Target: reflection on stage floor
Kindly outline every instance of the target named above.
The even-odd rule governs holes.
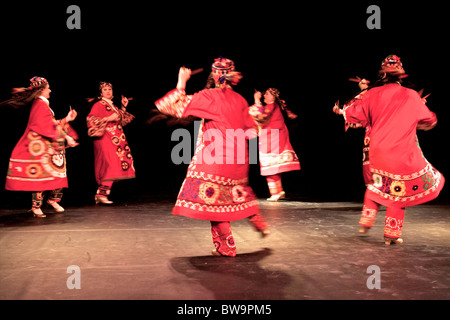
[[[45,208],[47,219],[34,218],[25,209],[0,210],[0,299],[87,299],[204,300],[248,300],[361,299],[450,299],[450,229],[449,206],[436,204],[422,205],[407,209],[403,231],[404,244],[385,246],[383,239],[384,209],[380,211],[375,226],[364,237],[358,233],[358,222],[362,204],[350,202],[326,202],[282,201],[274,203],[260,200],[261,211],[270,224],[272,233],[269,237],[262,239],[246,220],[231,222],[238,253],[234,259],[209,255],[213,248],[208,221],[195,220],[170,215],[174,200],[144,200],[118,203],[112,206],[68,206],[62,215]],[[79,289],[70,286],[77,282]],[[378,279],[379,287],[373,286]]]

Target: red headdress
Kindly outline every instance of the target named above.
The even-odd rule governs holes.
[[[216,61],[212,65],[212,70],[213,78],[217,86],[225,86],[227,82],[235,86],[242,78],[242,73],[235,71],[235,66],[232,60],[221,57],[214,60]]]
[[[381,64],[381,69],[378,73],[388,73],[392,74],[405,75],[405,70],[404,70],[401,62],[399,57],[395,55],[390,55],[384,59]]]

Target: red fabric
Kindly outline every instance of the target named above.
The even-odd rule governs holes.
[[[368,197],[366,192],[362,213],[359,223],[361,225],[369,228],[373,226],[375,222],[375,219],[379,209],[379,204],[373,201],[369,198]]]
[[[199,132],[195,154],[188,168],[187,174],[180,191],[172,214],[186,216],[192,218],[221,222],[239,220],[255,214],[259,212],[256,196],[248,183],[248,172],[249,168],[248,153],[248,137],[244,138],[245,133],[253,138],[256,134],[252,128],[254,123],[248,112],[248,104],[243,97],[229,88],[205,89],[193,95],[191,99],[181,99],[187,103],[182,117],[193,116],[203,119]],[[235,133],[240,135],[239,139],[234,137]],[[172,90],[168,95],[174,94]]]
[[[267,229],[269,225],[268,224],[264,218],[260,213],[258,210],[258,213],[250,217],[249,218],[250,223],[251,223],[256,231],[261,231]]]
[[[405,208],[400,208],[390,207],[386,209],[385,225],[384,230],[384,235],[386,238],[397,239],[402,236],[402,228],[404,220]]]
[[[120,120],[107,123],[103,135],[94,138],[94,160],[95,176],[96,180],[99,185],[106,181],[114,181],[135,178],[135,171],[133,158]],[[94,104],[87,118],[95,117],[101,119],[108,117],[115,113],[120,114],[116,106],[110,106],[105,100],[101,100]],[[88,120],[88,127],[90,122]]]
[[[245,150],[247,151],[248,139],[256,136],[256,130],[254,130],[254,123],[248,113],[248,105],[245,99],[239,94],[229,88],[219,89],[207,89],[193,95],[192,99],[184,111],[183,117],[192,116],[205,119],[203,127],[200,129],[207,135],[197,137],[203,142],[202,150],[196,153],[197,162],[197,167],[202,166],[209,174],[220,174],[233,179],[240,179],[248,176],[248,169],[249,157],[248,152],[245,152],[242,157],[240,151]],[[234,138],[233,133],[245,135],[247,134],[246,139],[238,139]],[[210,166],[207,162],[214,159],[214,165]],[[219,149],[221,143],[223,148]],[[200,160],[204,164],[199,164]]]
[[[213,242],[218,252],[225,256],[236,256],[236,245],[232,233],[231,226],[230,222],[226,221],[223,222],[211,221],[211,227]],[[249,217],[249,221],[253,226],[255,230],[259,232],[268,228],[268,224],[262,216],[259,212]]]
[[[437,197],[444,184],[444,177],[434,168],[428,162],[423,155],[418,143],[416,132],[417,125],[433,127],[437,120],[436,115],[428,109],[419,96],[417,92],[403,87],[396,83],[370,89],[365,95],[363,99],[359,100],[344,110],[344,117],[348,123],[357,123],[365,127],[370,127],[370,171],[372,175],[372,181],[368,186],[368,197],[374,201],[387,207],[394,206],[400,208],[415,205],[429,201]]]
[[[12,152],[9,165],[6,182],[5,189],[17,191],[40,191],[51,190],[68,187],[66,172],[65,152],[64,147],[65,142],[64,135],[68,134],[76,140],[78,137],[75,131],[63,120],[56,120],[48,104],[39,98],[33,101],[31,109],[28,123],[24,134],[16,145]]]
[[[397,239],[401,237],[405,211],[405,208],[388,207],[386,210],[385,220],[384,235],[385,237],[393,239]],[[374,225],[376,216],[378,212],[380,205],[372,200],[368,197],[368,193],[366,192],[361,218],[359,222],[360,225],[370,228]]]
[[[222,255],[226,256],[235,257],[236,255],[236,247],[232,233],[231,228],[230,222],[226,221],[227,222],[219,222],[211,221],[211,230],[212,234],[213,242],[217,251]]]
[[[277,195],[281,192],[283,191],[282,183],[280,174],[275,175],[267,176],[266,179],[268,184],[269,190],[271,195]]]
[[[249,111],[257,123],[259,123],[259,149],[260,159],[261,175],[268,176],[290,171],[299,170],[301,169],[299,160],[289,140],[289,133],[284,121],[284,118],[278,105],[273,103],[263,106],[252,106]]]

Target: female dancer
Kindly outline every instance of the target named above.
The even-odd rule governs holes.
[[[262,94],[258,91],[254,93],[255,104],[249,108],[249,112],[255,121],[258,127],[260,164],[261,168],[261,175],[266,177],[271,197],[266,200],[271,201],[277,201],[286,197],[283,189],[281,179],[281,173],[297,170],[300,170],[300,164],[298,158],[291,145],[289,138],[289,133],[284,121],[284,118],[281,109],[285,111],[290,119],[294,119],[298,117],[287,108],[284,101],[279,98],[280,92],[274,88],[269,88],[264,95],[265,107],[260,101]]]
[[[87,118],[88,135],[94,138],[95,176],[98,187],[95,197],[96,204],[112,204],[113,202],[108,199],[113,183],[116,181],[135,178],[135,171],[133,158],[124,132],[122,128],[133,120],[134,116],[127,112],[126,109],[129,101],[126,97],[122,96],[122,107],[119,109],[113,102],[113,88],[112,84],[105,82],[101,82],[99,87],[100,95],[99,100],[93,106]]]
[[[445,181],[443,175],[432,166],[425,158],[419,146],[417,137],[416,130],[430,130],[437,124],[437,116],[429,110],[417,92],[401,85],[402,80],[406,75],[399,57],[390,54],[382,63],[379,78],[374,88],[368,90],[363,99],[357,100],[342,111],[345,120],[349,123],[362,125],[364,127],[370,126],[370,172],[373,180],[367,186],[360,223],[362,227],[361,232],[365,233],[372,227],[380,205],[387,206],[384,233],[385,241],[387,245],[404,242],[401,238],[405,208],[430,201],[436,198],[442,189]]]
[[[19,88],[13,89],[14,96],[9,103],[22,104],[34,99],[25,133],[14,148],[10,159],[6,182],[5,189],[16,191],[32,191],[32,210],[34,217],[43,218],[47,216],[41,210],[45,191],[50,191],[50,195],[47,200],[47,204],[51,205],[58,213],[64,212],[64,208],[59,205],[63,192],[63,188],[69,187],[66,174],[65,143],[70,147],[76,147],[78,136],[68,123],[77,117],[76,110],[71,110],[63,120],[55,120],[54,111],[50,108],[49,101],[51,90],[48,82],[45,78],[33,77],[28,88]]]
[[[248,183],[249,156],[246,151],[244,156],[240,151],[248,149],[248,138],[256,136],[253,129],[254,123],[248,112],[248,105],[244,98],[232,89],[232,85],[237,84],[242,77],[240,73],[236,72],[233,61],[225,58],[219,58],[212,64],[212,74],[210,78],[214,80],[215,88],[203,90],[193,95],[186,95],[185,88],[192,71],[183,67],[179,71],[177,87],[155,103],[157,107],[161,112],[178,117],[194,116],[203,119],[200,127],[195,154],[188,168],[187,175],[183,183],[172,214],[210,221],[213,241],[215,248],[213,255],[236,256],[236,246],[232,235],[230,221],[238,220],[249,217],[255,228],[264,236],[269,234],[267,222],[261,216],[256,196]]]

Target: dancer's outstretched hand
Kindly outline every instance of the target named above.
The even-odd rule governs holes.
[[[179,71],[178,79],[177,88],[178,89],[184,90],[186,88],[186,84],[187,82],[190,78],[191,74],[191,70],[187,68],[183,67],[181,67]]]

